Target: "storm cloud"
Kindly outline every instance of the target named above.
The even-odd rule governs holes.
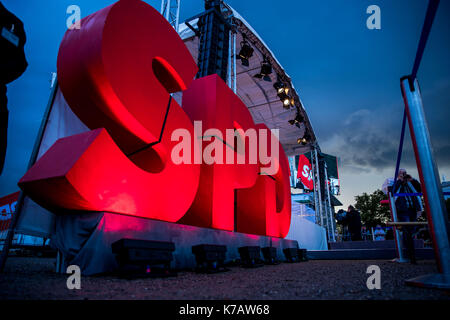
[[[386,108],[360,109],[355,111],[346,116],[335,132],[321,143],[321,147],[327,153],[338,155],[341,166],[354,173],[362,173],[375,172],[395,167],[399,147],[403,106]],[[431,90],[423,92],[424,107],[426,114],[435,157],[438,167],[448,170],[450,166],[450,126],[448,122],[450,118],[450,102],[448,96],[450,85],[448,82],[444,85]],[[402,166],[412,167],[416,164],[407,122],[405,138],[401,162]]]

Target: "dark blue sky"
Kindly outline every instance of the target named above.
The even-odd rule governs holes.
[[[228,0],[229,4],[241,14],[261,36],[291,77],[310,117],[323,152],[337,155],[341,161],[340,173],[343,195],[341,199],[346,205],[352,202],[354,195],[379,188],[386,177],[393,175],[403,106],[399,84],[400,77],[411,72],[428,0],[330,0],[318,1],[296,0],[287,1],[257,0]],[[4,172],[0,178],[0,196],[17,191],[17,182],[25,171],[49,96],[51,72],[56,71],[56,60],[59,44],[65,32],[68,6],[74,4],[79,6],[84,17],[114,2],[110,0],[7,0],[2,3],[23,21],[27,35],[26,54],[30,66],[23,76],[8,86],[10,121],[7,158]],[[443,0],[440,5],[418,75],[440,173],[450,177],[450,108],[450,1]],[[381,8],[381,30],[368,30],[366,26],[366,7],[374,4]],[[181,21],[203,10],[203,0],[181,0]],[[411,145],[407,142],[403,166],[415,173]],[[159,10],[161,1],[145,1]]]

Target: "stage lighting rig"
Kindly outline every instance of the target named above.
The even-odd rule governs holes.
[[[283,87],[276,91],[278,92],[277,95],[280,99],[283,104],[283,106],[285,109],[289,109],[291,105],[291,100],[288,94],[289,92],[289,88],[287,87]]]
[[[273,85],[277,92],[277,95],[280,99],[283,104],[284,109],[289,109],[290,107],[295,105],[295,101],[294,98],[289,95],[290,90],[288,86],[284,83],[278,78],[277,82]]]
[[[261,78],[266,81],[271,82],[271,79],[269,75],[272,73],[272,66],[266,57],[264,55],[263,61],[261,64],[261,68],[260,73],[259,73],[253,76],[260,79],[262,79]]]
[[[290,97],[285,97],[287,98],[282,99],[283,107],[286,109],[290,109],[291,103],[290,99],[288,98]]]
[[[290,102],[291,106],[295,106],[295,99],[292,97],[291,96]]]
[[[297,113],[296,117],[293,119],[288,121],[291,125],[295,125],[299,126],[300,123],[304,122],[304,117],[299,113]]]
[[[310,142],[311,141],[311,137],[309,133],[307,132],[306,131],[303,137],[307,142]]]
[[[254,50],[250,45],[246,39],[246,37],[247,36],[243,35],[243,40],[241,43],[241,48],[238,56],[243,66],[249,66],[249,60],[253,55]]]
[[[275,82],[273,86],[277,92],[277,96],[278,95],[284,92],[286,87],[286,85],[278,78],[277,82]]]
[[[305,132],[304,136],[301,138],[299,138],[297,139],[297,143],[300,144],[305,145],[309,143],[311,139],[311,137],[308,132]]]
[[[289,88],[285,87],[282,88],[277,91],[277,96],[281,99],[279,100],[284,101],[285,99],[289,99],[289,94],[288,96],[289,90]]]

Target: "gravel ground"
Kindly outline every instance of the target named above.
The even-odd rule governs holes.
[[[191,299],[300,299],[382,299],[415,299],[425,300],[445,299],[450,300],[450,293],[438,290],[417,288],[405,286],[403,281],[409,278],[435,272],[435,261],[419,261],[418,265],[400,264],[383,260],[345,261],[312,261],[290,264],[284,263],[279,265],[248,269],[233,267],[227,272],[215,274],[198,274],[191,272],[179,272],[177,277],[167,278],[151,278],[131,280],[119,279],[111,276],[81,277],[81,290],[69,290],[66,286],[67,275],[54,273],[54,259],[38,258],[10,257],[8,261],[4,273],[0,275],[0,299],[172,299],[176,300]],[[367,266],[375,264],[381,268],[381,290],[367,290],[366,281],[369,276],[366,272]]]

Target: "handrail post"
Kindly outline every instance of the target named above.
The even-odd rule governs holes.
[[[395,225],[394,227],[393,225],[393,231],[396,248],[397,253],[397,257],[396,262],[398,262],[403,263],[408,261],[404,258],[403,250],[402,237],[402,236],[400,232]],[[398,222],[398,220],[395,203],[394,197],[392,195],[390,191],[388,194],[391,213],[391,218],[393,222]]]
[[[407,114],[411,137],[424,199],[429,226],[429,230],[433,243],[434,250],[439,273],[428,275],[413,279],[407,281],[407,284],[421,286],[444,288],[450,288],[450,254],[447,211],[444,203],[442,189],[436,164],[434,159],[430,136],[424,112],[420,90],[417,79],[408,76],[401,79],[401,88]]]

